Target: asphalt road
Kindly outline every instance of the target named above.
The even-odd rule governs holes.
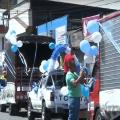
[[[26,111],[23,111],[18,114],[18,116],[10,116],[8,112],[8,111],[4,113],[2,112],[0,112],[0,120],[29,120],[27,119],[27,115]],[[59,118],[58,118],[54,118],[51,120],[63,120]],[[36,118],[35,120],[42,120],[40,118]]]

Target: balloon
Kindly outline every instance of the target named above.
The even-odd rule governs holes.
[[[84,55],[84,63],[90,64],[88,63],[93,63],[93,59],[94,60],[92,56],[90,56]]]
[[[77,73],[80,73],[80,67],[81,69],[80,65],[81,64],[76,64]]]
[[[66,50],[66,45],[65,45],[60,44],[56,46],[51,56],[51,59],[56,60],[57,60],[58,57],[60,53],[67,51]]]
[[[16,51],[17,53],[18,47],[16,45],[12,45],[11,47],[11,51],[15,53]]]
[[[17,31],[13,30],[11,31],[10,32],[11,37],[12,36],[16,36],[16,32]]]
[[[86,54],[89,53],[90,49],[90,45],[88,41],[86,40],[82,40],[80,43],[80,50],[84,53]]]
[[[62,96],[68,95],[68,90],[67,86],[63,86],[60,91],[61,95],[64,95]]]
[[[58,68],[59,66],[59,64],[57,60],[60,54],[61,53],[66,51],[67,45],[60,44],[58,45],[57,45],[52,53],[50,60],[49,59],[48,73],[53,70]]]
[[[55,45],[52,41],[50,44],[49,42],[49,47],[50,49],[54,49],[55,47]]]
[[[48,63],[47,60],[45,64],[43,64],[43,68],[46,72],[48,68]]]
[[[95,32],[99,32],[99,23],[95,20],[90,20],[87,25],[87,31],[91,34]]]
[[[89,97],[89,87],[87,86],[81,85],[81,90],[82,96],[87,97]]]
[[[85,54],[89,56],[94,56],[98,55],[98,51],[99,52],[97,47],[95,46],[91,46],[91,48],[89,52],[90,53]]]
[[[49,59],[49,64],[48,69],[48,73],[54,69],[55,64],[55,60],[51,59]]]
[[[57,69],[59,66],[59,62],[56,60],[54,64],[54,69]]]
[[[39,70],[43,73],[47,71],[49,63],[47,62],[49,61],[43,60],[41,63],[40,68],[39,66]]]
[[[69,47],[67,47],[65,53],[68,54],[71,52],[71,48]]]
[[[39,71],[43,73],[45,73],[45,69],[44,71],[43,66],[40,65],[39,67]]]
[[[91,37],[91,39],[92,39],[94,43],[99,43],[101,41],[102,37],[102,36],[100,32],[94,32]]]
[[[95,46],[91,46],[92,55],[94,56],[98,55],[98,48]]]
[[[17,47],[22,47],[23,45],[22,41],[18,40],[20,41],[17,41]]]
[[[17,43],[16,37],[12,36],[9,38],[11,44],[16,45]]]

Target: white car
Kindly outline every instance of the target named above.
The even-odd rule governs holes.
[[[50,120],[51,118],[52,113],[61,113],[65,120],[66,116],[67,111],[68,113],[68,101],[67,90],[64,73],[63,70],[56,70],[51,72],[47,75],[43,75],[40,81],[35,85],[34,86],[32,90],[28,93],[28,120],[34,120],[37,114],[35,113],[41,113],[42,120]],[[86,108],[85,101],[85,99],[81,99],[81,105],[82,108]]]

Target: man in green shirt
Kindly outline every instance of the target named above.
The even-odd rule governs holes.
[[[76,70],[77,72],[76,67],[76,65],[74,59],[68,62],[68,64],[69,70],[66,75],[66,82],[68,89],[68,103],[69,113],[68,120],[79,120],[80,103],[80,99],[81,93],[80,88],[80,84],[83,84],[87,81],[84,79],[86,75],[84,71],[85,70],[81,70],[80,72],[80,76],[77,75]]]

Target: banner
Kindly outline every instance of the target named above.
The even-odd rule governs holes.
[[[56,45],[59,44],[66,44],[66,26],[65,25],[60,27],[59,27],[55,29],[55,35]]]
[[[83,36],[85,37],[89,36],[89,33],[87,31],[87,25],[88,21],[92,20],[96,20],[100,19],[100,15],[98,14],[99,15],[89,16],[91,17],[82,18],[83,28]]]
[[[56,44],[66,44],[67,42],[67,33],[66,35],[67,31],[67,24],[68,16],[67,15],[62,17],[61,17],[46,23],[41,25],[37,26],[37,35],[42,35],[51,37],[55,39]]]

